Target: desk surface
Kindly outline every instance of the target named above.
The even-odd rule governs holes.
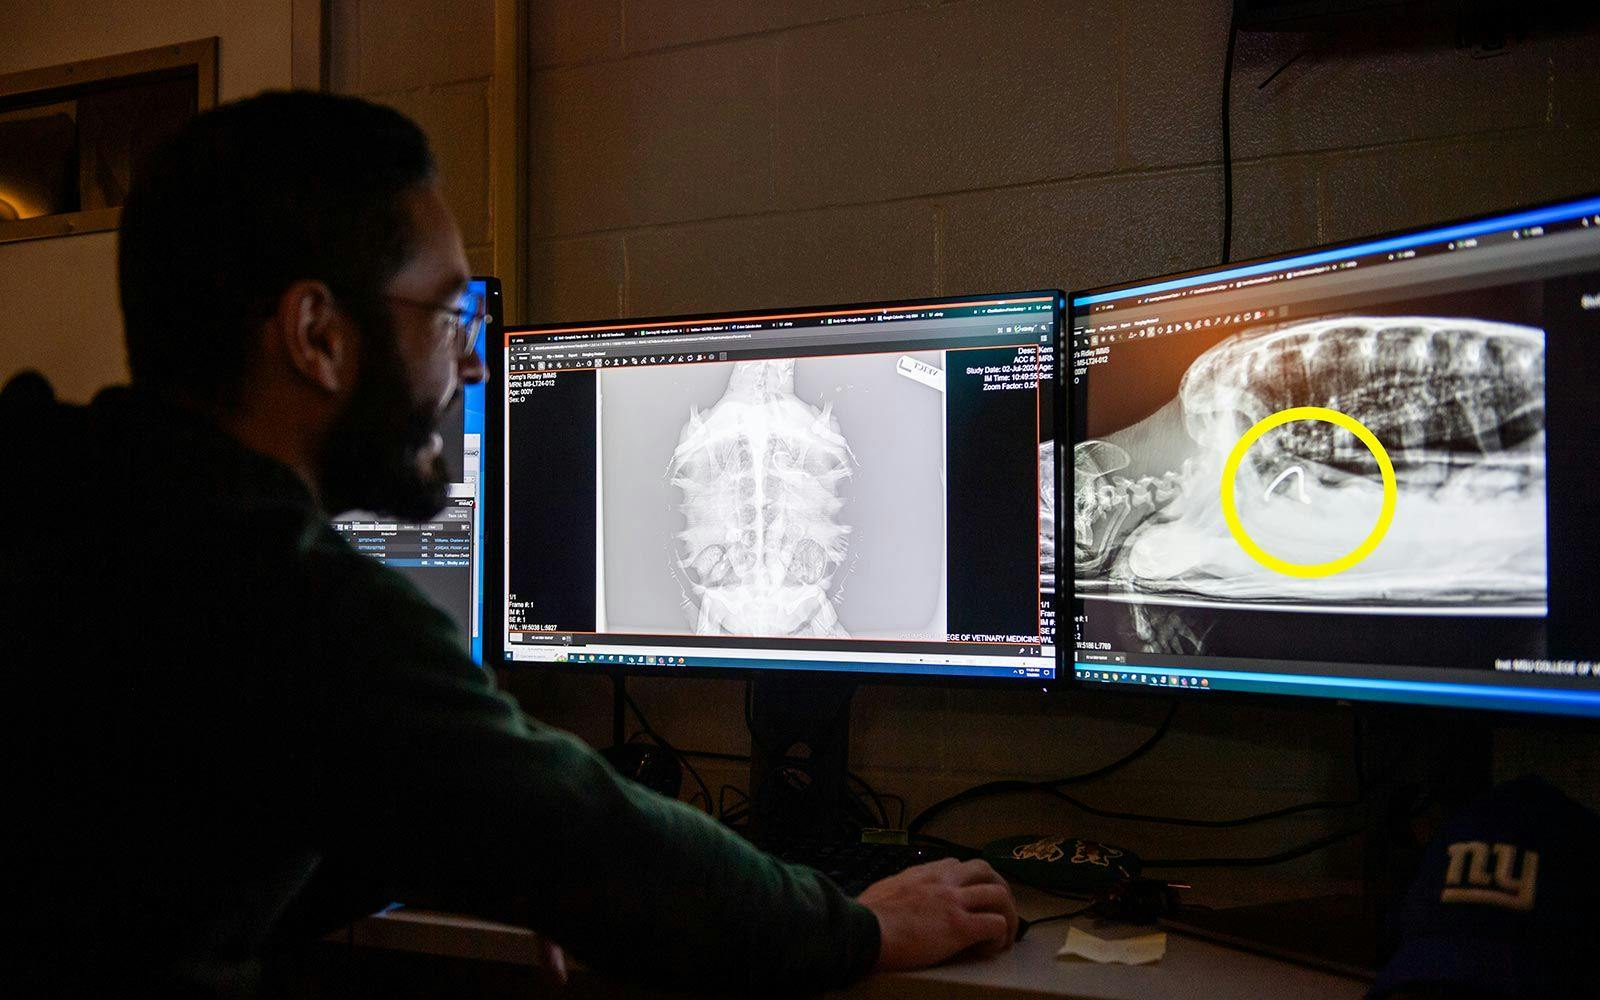
[[[1055,958],[1069,923],[1059,922],[1034,928],[1010,952],[991,959],[965,961],[912,973],[873,976],[834,997],[880,1000],[915,997],[921,1000],[992,997],[1026,1000],[1073,998],[1080,1000],[1254,1000],[1266,996],[1292,996],[1299,1000],[1354,1000],[1363,996],[1368,984],[1170,933],[1164,959],[1148,966],[1100,965],[1080,960]],[[530,965],[537,961],[530,933],[519,928],[454,915],[398,909],[360,921],[355,930],[356,945],[468,959]],[[1023,916],[1036,918],[1061,911],[1062,901],[1019,887],[1017,897]],[[1108,936],[1143,932],[1137,929],[1096,928],[1093,921],[1083,917],[1070,924]],[[588,980],[603,980],[599,974],[577,973]],[[618,990],[630,996],[641,995],[632,988]]]

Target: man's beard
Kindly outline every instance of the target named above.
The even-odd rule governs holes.
[[[437,515],[446,505],[449,476],[443,454],[437,455],[425,471],[419,467],[419,456],[436,431],[441,414],[430,407],[418,407],[412,402],[392,328],[372,329],[363,330],[360,378],[344,410],[331,429],[322,454],[321,482],[326,508],[331,514],[360,508],[412,521],[426,521]]]

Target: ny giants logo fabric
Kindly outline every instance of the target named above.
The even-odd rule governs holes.
[[[1442,903],[1484,904],[1520,911],[1531,910],[1535,900],[1539,855],[1536,851],[1522,851],[1515,845],[1503,843],[1488,844],[1482,841],[1461,841],[1449,845],[1447,849],[1448,866],[1440,899]]]

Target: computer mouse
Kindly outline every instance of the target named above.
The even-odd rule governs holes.
[[[1044,889],[1092,894],[1116,882],[1136,877],[1143,868],[1139,858],[1132,851],[1098,841],[1061,834],[1043,836],[1032,834],[998,839],[985,845],[981,855],[1007,880]]]

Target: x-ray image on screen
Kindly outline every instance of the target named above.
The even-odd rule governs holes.
[[[1073,559],[1078,593],[1157,607],[1303,607],[1366,614],[1543,615],[1546,601],[1545,333],[1536,327],[1460,316],[1350,315],[1249,329],[1208,345],[1195,344],[1175,397],[1135,424],[1080,440],[1073,446]],[[1291,418],[1242,447],[1247,431],[1267,418],[1301,406],[1338,411],[1368,430],[1393,468],[1393,488],[1386,490],[1379,452],[1347,426],[1322,418]],[[1343,568],[1300,573],[1271,567],[1242,544],[1239,529],[1262,551],[1294,567],[1331,566],[1387,523],[1371,553]],[[1205,648],[1198,618],[1178,616],[1187,632],[1174,644],[1152,637],[1152,647]],[[1232,455],[1235,526],[1225,516],[1221,480]],[[1151,631],[1162,611],[1139,616]]]
[[[603,371],[600,377],[602,628],[618,632],[813,638],[945,639],[944,409],[941,352],[744,361]]]
[[[1600,491],[1594,386],[1600,383],[1600,198],[1488,215],[1085,291],[1070,296],[1070,369],[1065,373],[1069,444],[1061,450],[1060,533],[1072,534],[1074,676],[1088,682],[1535,712],[1600,713],[1594,497]]]

